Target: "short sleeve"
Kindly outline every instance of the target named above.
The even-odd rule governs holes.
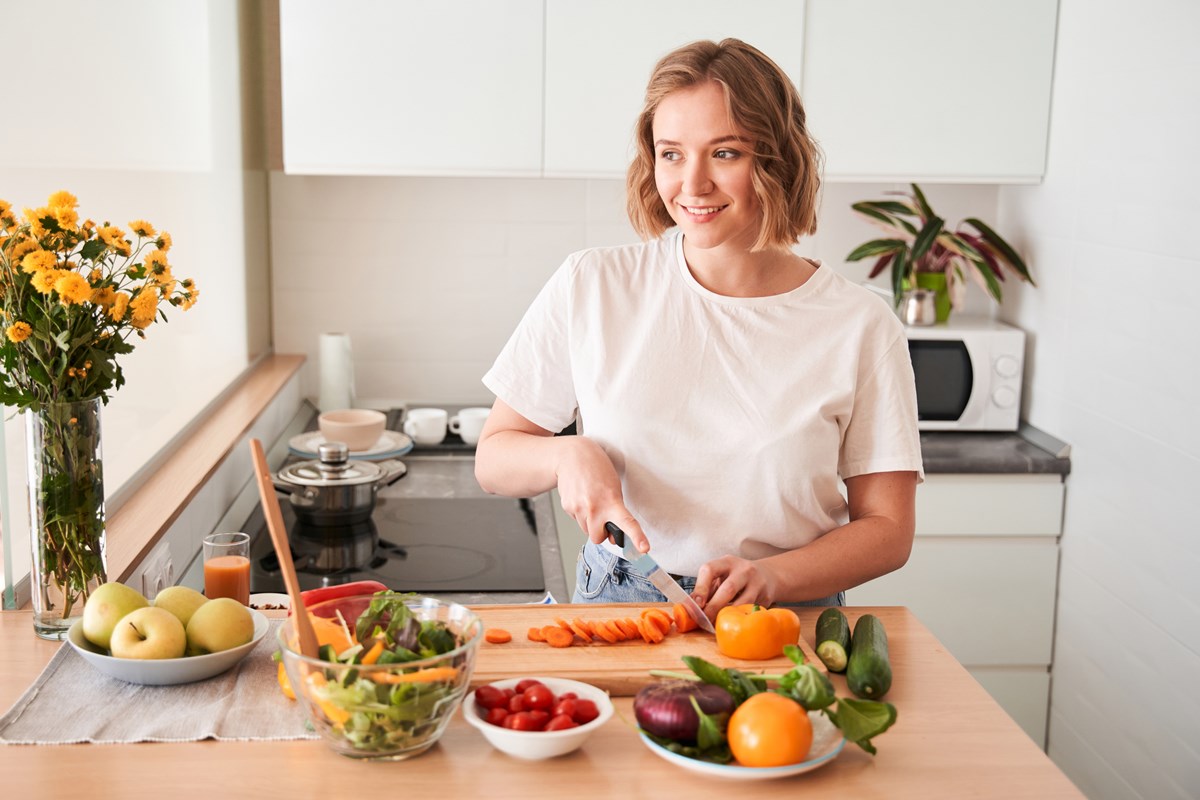
[[[483,378],[484,385],[498,398],[534,424],[551,431],[560,431],[575,419],[578,406],[573,378],[569,333],[575,257],[571,257],[559,267],[536,297],[491,368]]]
[[[919,481],[924,479],[917,416],[915,380],[905,335],[894,339],[881,358],[866,372],[856,389],[851,416],[843,437],[838,469],[841,479],[876,472],[917,471]]]

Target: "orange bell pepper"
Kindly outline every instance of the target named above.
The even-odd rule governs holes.
[[[788,608],[766,608],[755,603],[724,607],[718,613],[715,624],[718,649],[723,655],[737,659],[758,660],[769,659],[782,655],[784,646],[798,643],[800,628],[798,616]]]

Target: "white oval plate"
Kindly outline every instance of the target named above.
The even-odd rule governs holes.
[[[238,647],[216,653],[172,659],[149,660],[116,658],[108,655],[86,640],[82,631],[82,621],[75,622],[69,630],[67,640],[77,653],[96,669],[111,677],[131,683],[146,685],[172,685],[189,683],[213,677],[233,667],[248,654],[269,630],[269,620],[257,610],[250,609],[254,624],[254,634],[251,641]]]
[[[379,441],[370,448],[360,451],[351,450],[348,455],[352,458],[372,461],[398,457],[411,451],[414,446],[413,440],[404,433],[389,430],[384,432]],[[318,447],[327,441],[319,431],[312,431],[292,437],[289,441],[289,451],[294,455],[313,458],[318,457]]]
[[[813,726],[814,738],[806,760],[796,764],[777,767],[747,767],[734,764],[720,764],[695,759],[675,753],[657,744],[642,732],[638,735],[651,751],[665,760],[694,772],[717,777],[739,780],[759,780],[789,777],[814,770],[830,762],[839,755],[845,744],[845,739],[840,730],[821,712],[808,712]]]

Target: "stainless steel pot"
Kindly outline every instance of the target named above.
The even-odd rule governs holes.
[[[373,511],[378,490],[401,478],[406,472],[406,466],[400,461],[369,462],[349,459],[347,445],[339,442],[326,442],[318,447],[319,458],[290,465],[273,476],[273,482],[277,491],[287,495],[299,520],[310,525],[348,525],[368,519]]]

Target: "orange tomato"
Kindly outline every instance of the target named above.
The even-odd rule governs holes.
[[[769,767],[795,764],[804,760],[812,744],[813,730],[807,713],[797,702],[773,692],[763,692],[752,696],[736,708],[729,720],[727,735],[731,753],[739,764],[750,767]]]

